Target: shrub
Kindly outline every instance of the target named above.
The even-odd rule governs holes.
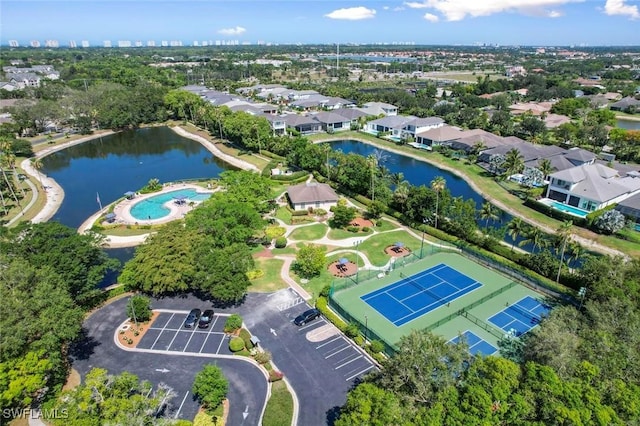
[[[327,211],[326,210],[321,208],[316,208],[314,212],[316,216],[323,216],[327,215]]]
[[[345,229],[350,232],[357,233],[361,230],[360,229],[358,226],[349,226]]]
[[[362,231],[365,232],[370,232],[371,230],[372,229],[366,226],[364,227],[362,227]]]
[[[358,335],[353,338],[353,339],[356,345],[360,347],[363,347],[364,345],[364,337],[360,335]]]
[[[263,351],[257,353],[254,358],[256,362],[261,363],[259,364],[264,364],[270,361],[271,359],[271,353],[267,351]]]
[[[239,351],[234,353],[235,356],[242,356],[249,357],[251,356],[251,352],[245,348]]]
[[[287,244],[287,238],[285,237],[278,237],[275,242],[275,248],[285,248]]]
[[[341,332],[345,332],[347,325],[345,322],[332,311],[328,308],[328,298],[321,296],[316,300],[316,308],[321,312],[323,316],[338,328]]]
[[[377,340],[373,340],[370,345],[370,349],[373,354],[376,354],[382,352],[384,349],[384,345],[381,341]]]
[[[320,292],[320,296],[325,297],[325,298],[329,296],[331,290],[331,286],[329,283],[322,288]]]
[[[345,331],[344,331],[347,336],[351,338],[355,338],[359,333],[359,327],[357,323],[351,321],[345,329]]]
[[[220,405],[227,395],[228,389],[228,381],[224,376],[220,368],[212,364],[206,364],[203,368],[195,377],[192,389],[192,392],[199,402],[209,411],[214,409]]]
[[[249,280],[251,280],[262,277],[264,275],[264,271],[258,269],[256,270],[247,271],[246,274],[246,275]]]
[[[139,322],[143,322],[147,321],[151,318],[152,314],[149,298],[141,295],[133,295],[127,304],[127,314],[131,319]]]
[[[292,216],[304,216],[308,215],[308,211],[306,210],[295,210],[291,212]]]
[[[280,372],[275,370],[271,370],[269,373],[269,382],[275,382],[281,380],[284,376],[284,374]]]
[[[376,362],[377,362],[380,364],[384,363],[386,360],[386,356],[381,352],[379,353],[374,353],[372,356]]]
[[[234,332],[242,327],[242,323],[243,321],[241,316],[237,314],[231,314],[233,315],[229,316],[225,324],[224,329],[225,332],[230,333]]]
[[[249,331],[243,328],[240,331],[239,336],[244,342],[245,348],[249,350],[251,350],[254,346],[252,342],[251,341],[251,335]]]
[[[286,231],[284,227],[278,226],[270,226],[265,229],[265,234],[269,239],[273,239],[284,235]]]
[[[244,340],[240,337],[235,336],[231,339],[229,343],[229,348],[233,353],[238,352],[244,349],[245,349],[245,345]]]

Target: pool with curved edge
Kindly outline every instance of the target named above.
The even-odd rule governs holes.
[[[159,219],[168,215],[171,211],[165,204],[177,197],[185,197],[189,200],[186,202],[199,202],[207,199],[212,195],[209,193],[202,193],[198,192],[194,189],[179,189],[181,190],[171,191],[153,196],[140,201],[132,206],[130,210],[131,216],[138,220],[152,220]]]

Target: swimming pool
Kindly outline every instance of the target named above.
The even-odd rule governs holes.
[[[583,218],[585,218],[589,213],[588,211],[569,205],[553,201],[552,200],[549,204],[551,207],[557,210],[562,211],[569,214]]]
[[[212,195],[209,193],[200,193],[193,189],[179,189],[181,190],[172,191],[147,198],[133,205],[130,211],[131,216],[138,220],[150,220],[159,219],[170,214],[170,209],[164,206],[165,203],[172,200],[177,197],[186,197],[189,203],[191,201],[199,202],[207,199]]]

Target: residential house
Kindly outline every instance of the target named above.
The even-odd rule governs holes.
[[[289,101],[294,101],[308,99],[315,96],[322,96],[320,93],[314,90],[289,90],[287,97]]]
[[[416,135],[419,133],[425,132],[432,129],[436,129],[445,125],[445,121],[441,118],[437,117],[427,117],[423,118],[415,118],[407,122],[404,127],[403,130],[402,138],[406,139],[411,138],[416,139]]]
[[[361,108],[361,110],[369,115],[378,116],[382,115],[387,116],[396,116],[398,113],[398,108],[395,106],[390,104],[379,102],[366,102]]]
[[[20,73],[18,74],[6,74],[6,78],[10,81],[8,82],[15,85],[20,89],[23,89],[27,87],[39,87],[41,79],[38,75],[31,73]]]
[[[359,109],[355,108],[341,108],[332,110],[333,113],[340,115],[350,121],[351,125],[358,126],[360,121],[363,117],[367,117],[367,114]]]
[[[284,116],[277,115],[273,114],[260,114],[266,118],[269,122],[271,126],[274,136],[279,135],[283,135],[287,134],[287,124]]]
[[[295,131],[302,135],[305,135],[319,133],[322,131],[322,126],[320,122],[310,117],[296,114],[286,114],[284,118],[287,128]]]
[[[0,82],[0,90],[12,91],[20,89],[16,83],[8,82]]]
[[[610,109],[616,111],[625,111],[623,112],[632,111],[640,111],[640,101],[632,97],[625,97],[619,101],[615,102],[610,105]]]
[[[511,143],[518,142],[515,140],[505,138],[486,131],[482,129],[473,129],[471,130],[463,131],[461,137],[453,141],[449,145],[454,149],[469,152],[479,147],[484,150],[493,148]],[[519,138],[515,138],[521,141]]]
[[[310,115],[310,117],[322,124],[321,125],[323,130],[329,133],[350,130],[350,120],[346,118],[339,114],[333,112],[323,111]]]
[[[405,125],[410,121],[417,117],[407,116],[391,115],[367,122],[364,130],[369,133],[377,136],[382,133],[388,133],[393,138],[400,140],[403,136]]]
[[[329,185],[312,182],[307,182],[301,184],[292,186],[287,189],[287,194],[291,205],[294,210],[305,210],[311,208],[316,209],[320,208],[328,211],[333,206],[337,205],[339,198],[333,189]]]
[[[543,121],[547,129],[553,129],[558,127],[564,124],[571,122],[571,118],[564,115],[549,113],[551,114],[547,114]]]
[[[439,127],[430,129],[426,131],[418,133],[416,136],[416,143],[429,146],[447,145],[451,145],[452,142],[464,135],[464,132],[459,129],[459,128],[447,125],[444,125]]]
[[[635,221],[638,226],[640,226],[640,194],[636,194],[622,201],[614,208],[624,215],[631,218]],[[636,229],[640,229],[636,227]]]
[[[511,114],[516,115],[527,113],[530,113],[534,115],[539,116],[543,114],[547,114],[551,109],[552,103],[548,102],[542,102],[538,103],[532,102],[526,103],[517,103],[510,106],[509,107]]]
[[[593,164],[587,164],[554,173],[548,176],[550,181],[545,197],[588,211],[595,211],[612,204],[621,202],[630,197],[640,193],[640,173],[632,174],[630,173],[622,177],[617,170],[598,163]]]

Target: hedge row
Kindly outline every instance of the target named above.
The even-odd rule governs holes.
[[[324,317],[337,327],[343,333],[347,330],[348,324],[342,320],[339,316],[329,309],[328,304],[328,300],[326,296],[319,296],[316,301],[316,308],[322,313]]]
[[[281,162],[286,160],[286,157],[284,157],[266,150],[262,150],[261,149],[260,154],[264,156],[278,161]]]
[[[300,183],[308,178],[309,173],[305,171],[298,171],[288,175],[275,175],[271,176],[271,179],[274,180],[283,182]]]
[[[572,221],[574,225],[581,227],[588,227],[587,219],[577,217],[560,211],[553,208],[530,198],[524,201],[524,205],[555,219],[563,221]]]

